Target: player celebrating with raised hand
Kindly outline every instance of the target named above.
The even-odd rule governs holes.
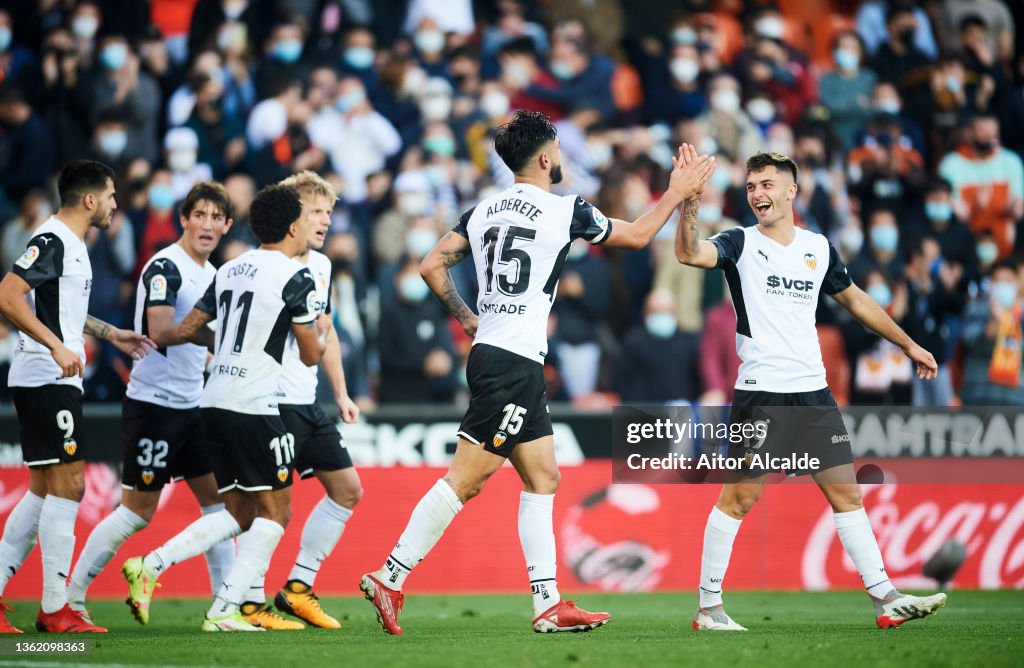
[[[747,200],[758,221],[756,227],[728,229],[706,241],[697,239],[698,192],[684,202],[675,240],[676,257],[682,264],[724,270],[737,316],[737,350],[742,362],[736,382],[731,422],[746,422],[769,406],[781,417],[780,406],[798,414],[814,413],[812,422],[779,427],[783,437],[772,433],[776,426],[770,423],[764,445],[775,455],[795,454],[804,444],[821,462],[815,470],[786,471],[790,474],[811,473],[832,508],[840,542],[857,569],[874,604],[878,628],[896,627],[907,621],[932,614],[945,604],[946,594],[921,597],[900,594],[890,582],[856,482],[849,436],[827,384],[815,327],[815,312],[820,290],[833,297],[862,324],[899,347],[915,365],[920,378],[932,379],[938,370],[933,356],[914,342],[878,304],[852,282],[836,250],[824,236],[794,226],[793,201],[797,193],[798,165],[789,157],[776,153],[759,153],[747,159]],[[699,606],[693,625],[694,630],[746,631],[725,613],[722,601],[722,584],[740,522],[758,499],[771,467],[751,467],[728,477],[706,525],[700,575]],[[682,157],[689,164],[698,158],[689,148]],[[729,454],[752,455],[737,449]]]
[[[589,613],[560,598],[556,583],[556,554],[552,520],[553,502],[559,479],[542,369],[547,347],[546,324],[562,267],[574,238],[618,248],[638,249],[647,245],[670,218],[675,208],[701,190],[714,170],[714,159],[704,155],[686,166],[676,162],[668,189],[654,208],[632,223],[609,219],[580,197],[552,195],[550,187],[562,180],[559,140],[550,119],[540,113],[519,111],[509,123],[498,128],[494,139],[497,153],[515,175],[515,185],[471,208],[423,260],[420,271],[430,288],[474,340],[467,369],[471,400],[458,432],[458,444],[448,472],[421,498],[395,547],[379,570],[363,576],[360,586],[386,633],[402,634],[397,618],[405,600],[401,588],[410,572],[434,546],[465,502],[477,495],[492,474],[509,460],[523,480],[518,527],[533,595],[535,632],[588,631],[610,621],[609,613]],[[473,257],[479,279],[478,318],[460,298],[449,270],[469,254]]]
[[[156,253],[144,267],[136,289],[135,330],[151,337],[159,347],[159,353],[134,362],[123,405],[122,426],[124,446],[121,504],[93,529],[68,581],[71,608],[84,612],[87,588],[128,538],[149,524],[156,509],[163,486],[174,480],[185,479],[206,516],[224,509],[214,477],[214,454],[202,438],[199,407],[208,348],[178,339],[177,326],[205,292],[217,270],[207,260],[232,224],[230,198],[220,183],[204,182],[194,185],[181,204],[180,219],[183,231],[179,240]],[[234,543],[226,539],[205,552],[213,591],[217,590],[234,562]],[[148,610],[137,611],[145,622]]]
[[[0,284],[0,313],[22,333],[9,373],[9,385],[19,421],[23,457],[29,469],[29,490],[8,516],[0,546],[0,594],[33,547],[38,533],[43,566],[43,597],[35,627],[44,632],[103,632],[86,615],[69,607],[66,582],[74,549],[74,526],[84,487],[82,416],[82,376],[85,363],[84,332],[110,341],[120,350],[140,360],[153,342],[143,335],[113,327],[86,314],[93,276],[84,237],[90,228],[108,229],[116,208],[113,170],[99,162],[81,160],[67,164],[58,176],[59,211],[36,230],[25,251]],[[0,600],[0,633],[21,633],[6,620],[5,605]]]
[[[322,562],[333,550],[363,493],[360,480],[336,426],[316,404],[317,370],[302,363],[296,343],[292,341],[286,350],[278,397],[281,418],[299,446],[294,466],[301,479],[317,477],[327,493],[309,515],[303,529],[299,553],[287,581],[274,599],[275,607],[320,628],[340,628],[340,622],[324,612],[312,588]],[[318,313],[330,314],[331,260],[317,250],[323,247],[330,224],[330,215],[337,197],[333,186],[313,171],[303,171],[279,182],[298,191],[302,200],[304,215],[310,218],[306,251],[296,255],[295,259],[309,268],[316,284]],[[337,332],[332,327],[328,330],[326,348],[320,363],[331,386],[339,413],[344,422],[351,424],[359,418],[359,408],[348,395]],[[266,605],[263,573],[251,586],[241,609],[245,620],[269,629],[302,629],[301,623],[283,619]]]
[[[216,317],[218,324],[210,375],[199,403],[208,446],[219,453],[214,475],[228,509],[202,517],[145,558],[128,559],[121,570],[129,584],[129,605],[135,610],[147,609],[159,575],[171,565],[204,552],[217,543],[243,532],[237,543],[237,556],[202,624],[203,631],[263,631],[242,618],[238,608],[251,583],[265,571],[290,516],[290,488],[296,442],[279,417],[276,394],[289,337],[294,335],[303,364],[317,364],[325,348],[327,320],[317,316],[315,282],[307,268],[292,258],[306,250],[310,223],[295,189],[271,185],[258,192],[250,208],[250,225],[262,245],[221,266],[203,297],[178,326],[179,338],[196,341],[208,335],[207,324]]]

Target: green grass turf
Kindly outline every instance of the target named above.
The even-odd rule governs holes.
[[[317,667],[322,666],[617,666],[742,665],[795,667],[833,664],[832,668],[907,666],[1020,666],[1024,647],[1024,593],[1009,591],[989,592],[953,591],[947,606],[936,616],[907,623],[903,628],[885,631],[875,629],[871,608],[863,593],[729,593],[726,600],[731,616],[752,629],[745,634],[696,633],[690,629],[696,598],[691,594],[584,595],[579,602],[586,609],[611,611],[615,617],[609,625],[589,633],[540,635],[530,631],[529,596],[408,596],[401,621],[406,633],[403,637],[387,637],[379,627],[368,602],[354,598],[324,599],[324,608],[342,619],[343,629],[249,634],[209,634],[198,630],[207,603],[199,600],[155,599],[148,627],[138,626],[123,603],[108,601],[91,603],[94,620],[111,628],[109,635],[89,637],[96,643],[90,656],[12,656],[4,638],[0,666],[27,665],[32,659],[67,666],[72,662],[138,665]],[[33,631],[36,603],[19,602],[9,619],[28,633],[18,640],[74,640],[82,636],[44,636]]]

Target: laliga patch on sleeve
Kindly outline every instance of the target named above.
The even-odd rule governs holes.
[[[167,280],[163,275],[157,274],[150,280],[149,299],[152,301],[160,301],[166,299],[167,291]]]
[[[597,208],[593,206],[592,212],[593,218],[595,223],[602,229],[606,229],[608,222],[608,218]]]
[[[26,269],[30,268],[40,255],[40,251],[38,247],[34,245],[28,247],[19,259],[15,262],[16,266]]]
[[[306,307],[307,313],[317,313],[317,304],[318,300],[316,291],[314,290],[308,293],[306,299]]]

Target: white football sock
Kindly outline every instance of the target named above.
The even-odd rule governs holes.
[[[119,505],[115,510],[105,517],[92,531],[76,563],[68,585],[68,597],[73,609],[84,610],[87,588],[110,561],[124,541],[148,524],[145,520],[123,505]]]
[[[254,579],[250,584],[246,595],[242,597],[244,602],[248,602],[262,604],[266,604],[265,583],[265,577],[266,573],[265,570],[258,573]]]
[[[42,612],[53,613],[67,605],[67,584],[75,543],[74,526],[79,506],[78,502],[52,495],[46,495],[39,519],[39,540],[42,557],[43,583]]]
[[[880,599],[894,588],[889,580],[877,542],[870,525],[869,519],[865,510],[861,508],[854,511],[833,514],[836,529],[844,549],[856,567],[869,594]]]
[[[241,529],[234,517],[226,510],[221,510],[199,518],[163,545],[145,556],[144,565],[158,577],[167,568],[174,564],[201,554],[221,542],[233,538],[241,533]]]
[[[211,595],[216,593],[223,583],[235,560],[235,545],[233,536],[216,544],[205,551],[204,555],[206,560],[211,583]],[[202,515],[205,516],[220,512],[226,508],[224,502],[201,507]]]
[[[539,616],[560,601],[556,580],[556,548],[552,519],[554,495],[541,495],[522,491],[520,497],[520,503],[518,519],[518,530],[530,580],[533,600],[534,616]]]
[[[707,521],[704,537],[701,566],[699,593],[699,604],[701,608],[708,608],[722,604],[722,584],[729,562],[734,541],[742,521],[731,517],[717,508],[713,507]]]
[[[28,491],[11,511],[5,524],[0,542],[0,596],[2,596],[7,583],[20,567],[35,545],[41,511],[45,500]]]
[[[309,515],[303,529],[300,548],[295,564],[289,576],[289,581],[298,580],[312,588],[322,562],[332,551],[340,538],[353,511],[338,504],[325,495]]]
[[[256,518],[248,531],[244,532],[238,539],[238,551],[235,563],[217,594],[207,614],[207,618],[219,618],[236,612],[249,590],[249,585],[261,574],[266,572],[271,558],[284,532],[284,527],[274,521],[264,518]]]
[[[378,574],[381,582],[391,589],[400,590],[410,571],[421,561],[437,542],[445,530],[463,506],[457,495],[444,479],[439,479],[434,485],[421,499],[411,514],[408,524],[391,554]]]

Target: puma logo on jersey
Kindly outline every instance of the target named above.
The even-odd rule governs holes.
[[[762,250],[758,249],[756,253],[760,255],[765,259],[763,260],[768,261],[768,257]]]

